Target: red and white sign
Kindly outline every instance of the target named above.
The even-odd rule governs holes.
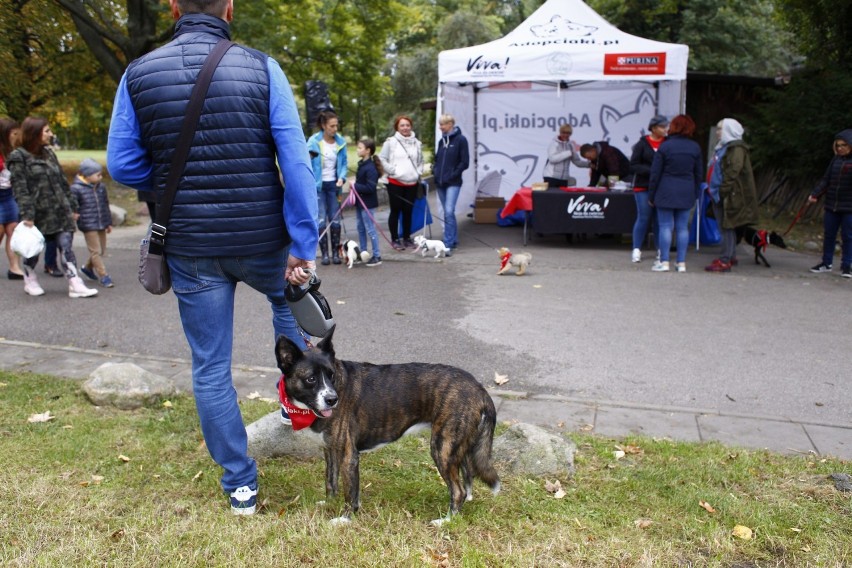
[[[658,52],[656,53],[607,53],[604,57],[604,75],[644,75],[655,74],[664,75],[666,72],[666,52]]]

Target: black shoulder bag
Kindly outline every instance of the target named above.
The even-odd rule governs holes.
[[[225,53],[234,43],[222,38],[214,47],[206,59],[193,88],[166,182],[162,201],[157,207],[156,218],[149,228],[148,234],[141,242],[138,278],[143,287],[152,294],[158,295],[166,293],[171,287],[171,280],[164,250],[168,223],[178,184],[182,176],[210,83],[215,70]]]

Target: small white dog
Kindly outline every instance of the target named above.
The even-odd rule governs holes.
[[[442,256],[446,257],[446,254],[449,250],[441,240],[430,239],[426,239],[425,236],[418,235],[413,238],[413,240],[417,246],[412,253],[421,252],[421,256],[426,256],[427,251],[436,253],[434,258],[438,258]]]
[[[339,255],[346,260],[348,270],[352,268],[354,263],[359,262],[367,262],[370,258],[370,253],[367,251],[361,251],[359,244],[351,240],[345,240],[340,246]]]

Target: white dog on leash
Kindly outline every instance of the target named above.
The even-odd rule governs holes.
[[[417,245],[413,253],[421,252],[421,256],[425,256],[427,252],[434,252],[436,253],[434,258],[438,258],[442,256],[446,257],[447,253],[449,250],[441,240],[427,239],[423,235],[418,235],[413,238],[416,245]]]

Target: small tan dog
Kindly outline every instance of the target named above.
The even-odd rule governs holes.
[[[516,275],[524,275],[528,266],[531,262],[532,257],[530,253],[520,253],[514,254],[506,247],[501,247],[498,251],[501,261],[501,266],[497,274],[502,275],[509,271],[513,266],[518,268],[517,269]]]

